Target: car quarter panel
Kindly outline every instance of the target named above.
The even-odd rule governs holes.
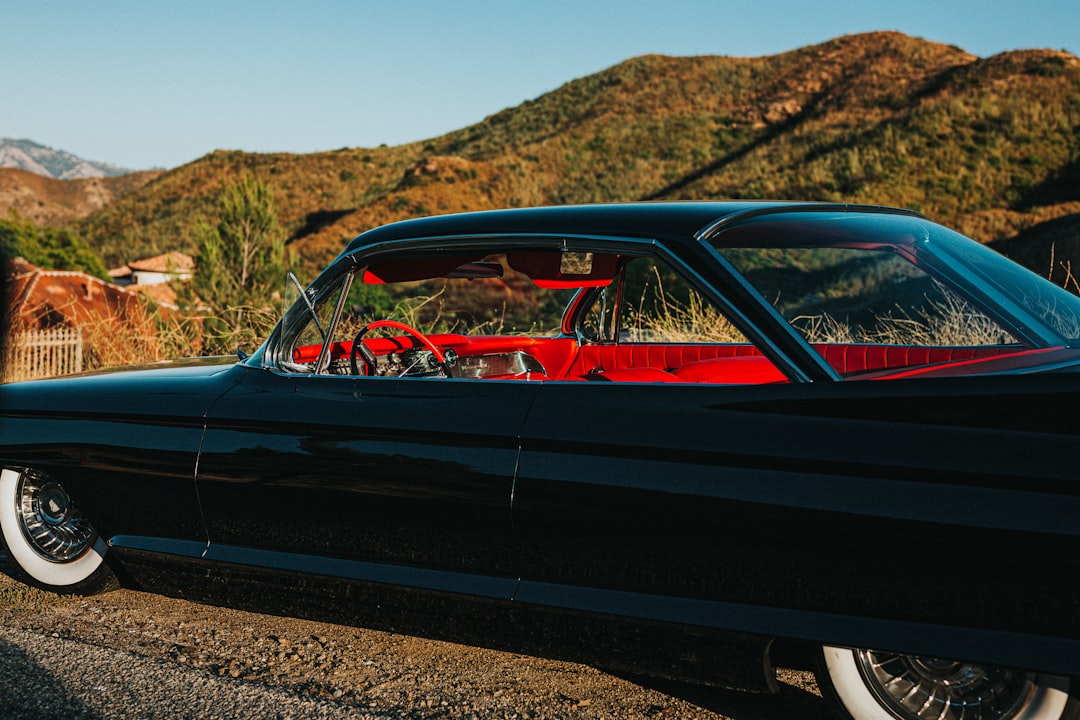
[[[546,383],[526,423],[514,501],[522,582],[514,599],[830,642],[960,658],[1073,674],[1080,673],[1080,598],[1063,579],[1080,571],[1080,488],[1074,470],[1080,426],[1073,418],[1078,396],[1078,375],[735,387],[601,383]]]

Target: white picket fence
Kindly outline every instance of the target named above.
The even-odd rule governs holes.
[[[80,331],[76,328],[60,327],[50,329],[18,333],[9,337],[9,345],[0,375],[4,381],[9,382],[76,373],[83,371],[83,345]]]

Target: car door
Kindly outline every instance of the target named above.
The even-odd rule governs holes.
[[[515,583],[512,566],[510,497],[523,419],[537,386],[511,382],[480,382],[440,378],[342,377],[293,374],[250,368],[241,385],[215,406],[209,417],[198,472],[198,489],[211,541],[208,557],[315,573],[508,598]]]

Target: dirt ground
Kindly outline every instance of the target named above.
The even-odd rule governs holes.
[[[129,590],[119,590],[88,598],[64,598],[30,589],[0,573],[0,624],[25,638],[51,638],[67,647],[110,648],[130,656],[153,659],[152,667],[184,667],[204,676],[236,681],[248,690],[262,688],[294,697],[322,701],[319,717],[480,718],[683,718],[753,720],[777,718],[823,719],[829,716],[810,673],[780,670],[781,692],[774,696],[666,685],[648,687],[586,666],[376,631],[213,607]],[[19,687],[18,679],[4,678],[9,688]],[[304,717],[302,709],[281,716]]]

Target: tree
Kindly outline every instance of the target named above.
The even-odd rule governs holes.
[[[46,269],[83,271],[106,280],[108,275],[102,259],[79,235],[69,228],[37,228],[11,208],[6,219],[0,219],[0,265],[6,260],[22,257],[32,264]]]
[[[225,181],[220,198],[220,215],[215,226],[202,221],[197,228],[198,250],[194,277],[187,288],[181,290],[181,300],[190,314],[202,316],[206,352],[232,352],[238,347],[256,342],[266,335],[277,315],[275,307],[282,295],[274,289],[282,286],[287,268],[285,253],[285,235],[278,222],[277,211],[270,188],[258,179],[246,175],[235,182]]]

